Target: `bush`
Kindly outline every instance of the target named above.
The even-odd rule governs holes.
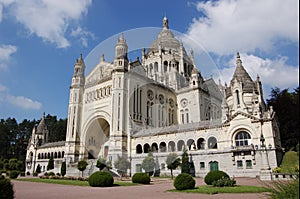
[[[150,178],[148,174],[146,173],[135,173],[132,178],[132,182],[135,183],[146,184],[150,184]]]
[[[106,172],[98,171],[94,173],[88,178],[89,185],[93,187],[108,187],[113,186],[114,181],[113,177],[110,173]]]
[[[179,190],[193,189],[195,186],[195,181],[191,175],[186,173],[181,173],[183,174],[179,174],[175,179],[173,184],[176,189]]]
[[[275,182],[273,187],[271,187],[271,194],[269,198],[273,199],[290,198],[290,199],[295,198],[299,198],[299,178],[292,180],[287,183],[285,182],[279,182],[281,181]]]
[[[54,172],[50,172],[49,171],[48,176],[55,176],[55,173]]]
[[[30,172],[28,171],[27,170],[26,175],[30,175]]]
[[[14,193],[13,186],[10,181],[9,179],[5,179],[4,177],[0,177],[0,198],[7,199],[13,199],[14,197]]]
[[[13,171],[10,171],[9,176],[11,179],[16,179],[18,177],[19,173],[19,172],[15,170],[11,170]]]
[[[230,178],[228,174],[222,171],[217,170],[215,171],[211,171],[205,176],[204,181],[207,185],[212,185],[213,182],[218,180],[222,178],[222,177],[226,178]]]
[[[212,184],[213,186],[218,187],[232,187],[236,185],[236,180],[225,177],[222,177],[222,178],[216,181],[213,181]]]

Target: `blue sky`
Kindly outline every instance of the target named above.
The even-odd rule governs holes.
[[[152,38],[145,36],[141,33],[151,27],[154,32],[162,27],[162,20],[164,16],[168,16],[170,29],[182,33],[179,37],[186,45],[186,50],[193,48],[195,55],[196,64],[202,75],[208,77],[213,76],[216,82],[220,79],[223,84],[230,81],[235,67],[235,52],[239,51],[245,68],[254,80],[258,73],[263,84],[265,99],[269,97],[271,88],[275,87],[295,89],[299,84],[299,0],[240,0],[188,1],[178,0],[168,1],[154,0],[150,1],[84,0],[0,0],[0,118],[5,119],[9,117],[15,118],[20,122],[24,119],[38,119],[42,116],[43,112],[63,118],[67,117],[69,90],[75,60],[82,53],[85,59],[96,46],[98,52],[107,53],[101,50],[106,40],[114,46],[116,37],[123,32],[128,44],[135,43],[129,39],[135,36],[137,41],[151,44]],[[133,45],[128,48],[132,51],[138,49]],[[94,67],[88,64],[87,69]],[[114,49],[107,50],[113,53]]]

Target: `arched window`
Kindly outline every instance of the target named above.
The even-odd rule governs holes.
[[[197,141],[197,147],[198,151],[200,149],[205,149],[205,140],[203,138],[199,138]]]
[[[236,146],[247,146],[251,144],[250,141],[251,143],[251,138],[250,134],[244,131],[241,131],[237,133],[235,137],[235,142]]]
[[[189,139],[187,142],[188,149],[191,150],[196,150],[196,148],[195,141],[193,139]]]
[[[183,140],[179,140],[177,144],[177,150],[179,151],[183,151],[184,145],[184,141]]]
[[[137,154],[141,154],[143,150],[142,151],[142,147],[139,143],[136,147],[136,152]]]
[[[66,152],[62,151],[62,158],[64,158],[65,153]]]
[[[158,153],[158,147],[157,143],[152,143],[151,148],[152,152],[156,153],[157,151]]]
[[[237,103],[239,106],[240,103],[239,92],[240,91],[236,90],[236,95]]]
[[[175,150],[175,142],[171,141],[168,143],[168,151],[170,152],[174,152]]]
[[[166,152],[166,143],[165,142],[161,142],[159,146],[160,152]]]
[[[150,146],[147,142],[145,145],[144,143],[144,153],[149,153],[150,151]]]
[[[214,137],[210,137],[208,140],[208,148],[211,149],[217,149],[217,139]]]

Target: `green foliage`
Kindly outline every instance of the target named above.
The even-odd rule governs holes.
[[[297,178],[287,183],[278,181],[274,182],[274,186],[272,187],[271,188],[271,193],[270,198],[273,199],[298,199],[299,197],[299,178]]]
[[[77,166],[78,170],[82,172],[82,178],[83,176],[83,172],[86,168],[88,164],[85,160],[82,160],[78,162]]]
[[[222,177],[226,178],[230,178],[228,174],[224,172],[219,170],[214,170],[216,171],[211,171],[205,176],[204,181],[207,185],[212,185],[213,182],[218,180],[222,178]]]
[[[299,157],[295,151],[287,151],[284,156],[281,164],[280,167],[282,169],[281,172],[284,173],[292,173],[296,172],[295,168],[299,168]]]
[[[6,179],[2,176],[0,176],[0,199],[13,199],[14,197],[14,193],[13,186],[9,179]]]
[[[118,154],[118,158],[114,163],[115,168],[122,174],[126,173],[127,169],[131,168],[130,167],[130,161],[128,161],[127,156],[123,155],[124,156],[119,156]]]
[[[153,171],[155,167],[155,161],[152,153],[150,152],[149,152],[147,157],[144,158],[142,162],[142,167],[145,171],[145,172],[149,174],[149,176],[153,175]]]
[[[39,163],[36,168],[36,173],[38,173],[36,174],[41,173],[41,167]]]
[[[50,157],[49,161],[48,159],[47,171],[50,170],[54,169],[54,161],[53,157]]]
[[[50,172],[49,171],[48,176],[55,176],[55,173],[54,172]]]
[[[64,176],[65,176],[66,172],[66,162],[62,162],[61,169],[61,175]]]
[[[190,174],[190,168],[189,157],[186,149],[184,147],[184,149],[181,160],[181,173],[185,173]]]
[[[19,172],[16,170],[11,170],[9,173],[9,177],[12,179],[16,179],[19,175]]]
[[[273,173],[280,173],[282,169],[279,167],[277,167],[273,169]]]
[[[110,168],[109,162],[106,161],[106,158],[102,157],[98,159],[96,165],[97,169],[98,167],[100,171],[104,169],[105,168],[111,169]]]
[[[0,153],[0,157],[7,159],[15,158],[18,160],[23,161],[25,160],[26,152],[28,144],[28,139],[31,135],[33,127],[39,123],[39,121],[33,120],[32,121],[25,119],[20,123],[17,122],[15,118],[8,118],[5,120],[0,118],[0,144],[1,148]],[[47,126],[50,132],[49,137],[49,142],[54,142],[56,141],[65,140],[66,136],[67,119],[59,119],[58,121],[56,116],[47,115],[45,118]],[[24,171],[25,169],[24,164],[22,164],[23,168],[19,168],[16,170]]]
[[[176,153],[172,153],[168,154],[166,161],[167,167],[169,170],[170,168],[172,178],[173,180],[173,170],[177,168],[180,164],[180,160],[177,155]]]
[[[110,173],[106,172],[98,171],[94,173],[88,178],[89,185],[93,187],[108,187],[113,186],[114,182],[113,176]]]
[[[9,170],[18,170],[18,160],[14,158],[12,159],[10,159],[9,162]]]
[[[191,189],[195,188],[195,181],[191,175],[186,173],[182,173],[178,175],[175,179],[173,184],[177,191],[178,190],[182,190]]]
[[[289,89],[283,89],[282,91],[278,88],[273,88],[271,91],[271,98],[267,102],[268,107],[273,106],[274,111],[275,111],[279,121],[280,126],[279,127],[281,142],[282,146],[288,151],[296,146],[299,140],[299,87],[295,89],[294,88],[294,92],[289,92]]]
[[[132,177],[132,181],[133,183],[146,184],[150,184],[150,178],[148,174],[146,173],[135,173]]]
[[[216,181],[213,181],[212,184],[214,187],[232,187],[236,185],[236,180],[232,178],[232,179],[225,177],[220,177],[222,178]]]

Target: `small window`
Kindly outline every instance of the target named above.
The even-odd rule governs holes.
[[[161,169],[164,170],[165,168],[165,164],[163,162],[161,165]]]
[[[205,169],[205,162],[200,162],[200,168],[201,170]]]
[[[237,160],[237,168],[243,169],[241,168],[243,168],[243,164],[242,160]]]
[[[246,160],[246,169],[252,169],[252,161],[250,160]]]

